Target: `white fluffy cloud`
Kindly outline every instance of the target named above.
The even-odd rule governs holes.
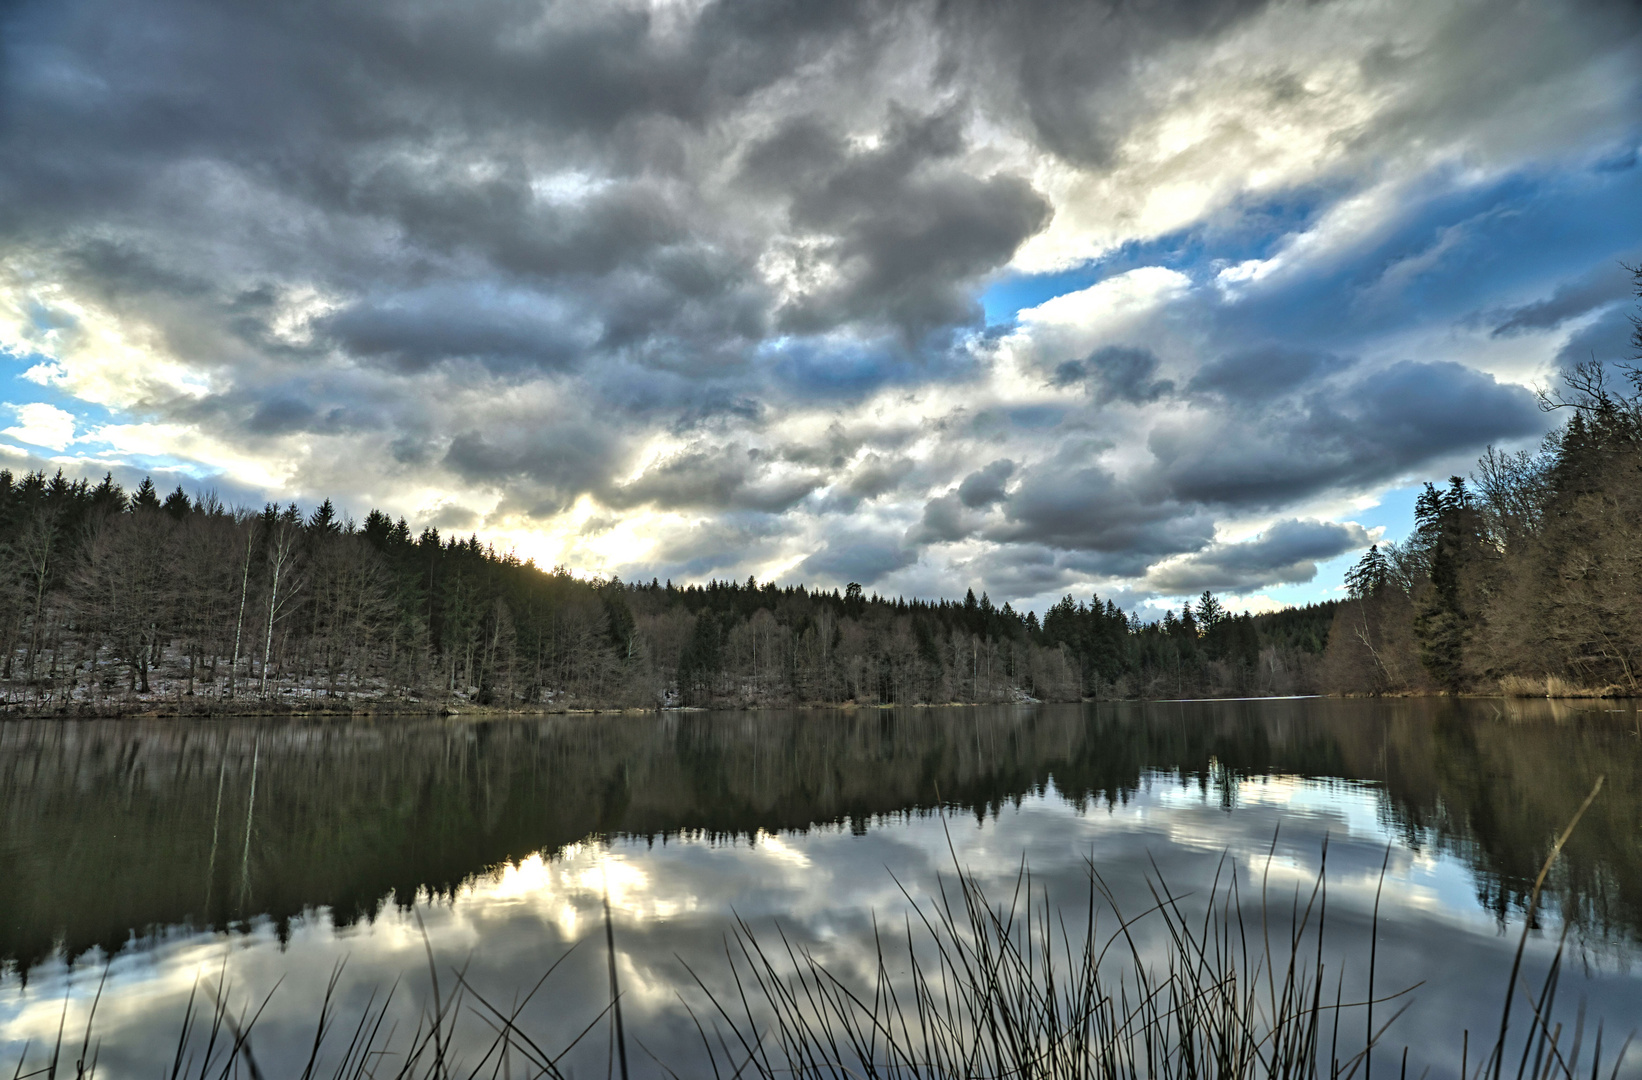
[[[57,451],[64,451],[75,438],[75,420],[72,414],[60,408],[45,403],[30,403],[11,407],[16,414],[17,424],[4,429],[0,433],[24,443]]]

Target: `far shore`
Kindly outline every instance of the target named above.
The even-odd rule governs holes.
[[[376,718],[444,719],[469,721],[562,716],[651,716],[781,709],[838,711],[992,707],[1018,705],[1118,703],[1184,704],[1249,701],[1319,700],[1391,700],[1455,698],[1519,701],[1634,701],[1640,696],[1617,686],[1552,694],[1410,691],[1373,695],[1361,694],[1264,695],[1185,698],[1085,698],[1075,701],[1044,701],[1027,698],[1005,701],[975,702],[861,703],[855,702],[724,703],[714,705],[505,707],[464,702],[381,701],[287,702],[261,700],[227,701],[126,700],[102,703],[0,702],[0,719],[129,720],[184,719],[333,719],[366,720]]]

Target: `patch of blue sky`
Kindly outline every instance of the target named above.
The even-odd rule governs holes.
[[[1497,302],[1502,293],[1587,269],[1635,250],[1642,242],[1642,169],[1607,172],[1587,171],[1510,178],[1474,192],[1460,192],[1435,200],[1380,248],[1386,270],[1405,259],[1419,260],[1445,245],[1427,271],[1410,276],[1410,291],[1421,306],[1456,312]]]
[[[16,354],[0,351],[0,404],[11,407],[37,403],[49,404],[75,416],[77,434],[89,428],[115,422],[117,413],[100,405],[84,401],[48,382],[43,383],[27,377],[27,373],[38,365],[50,362],[48,358],[35,354]],[[5,409],[7,415],[0,415],[6,426],[12,423],[11,409]]]
[[[1252,591],[1281,604],[1301,606],[1342,597],[1346,571],[1361,559],[1363,552],[1358,549],[1319,563],[1312,581],[1271,586]],[[1383,530],[1379,543],[1403,542],[1412,531],[1414,522],[1414,503],[1424,483],[1417,483],[1381,492],[1377,505],[1341,516],[1371,531],[1377,528]]]
[[[988,328],[1013,325],[1019,311],[1033,307],[1055,297],[1084,289],[1114,274],[1104,259],[1083,263],[1073,268],[1052,273],[1031,275],[1010,273],[981,292],[980,300]]]
[[[15,435],[5,435],[5,441],[34,452],[39,459],[62,461],[66,471],[89,476],[111,469],[124,479],[147,473],[169,478],[174,482],[189,479],[206,486],[221,479],[221,470],[191,459],[164,454],[141,454],[114,450],[108,442],[87,436],[98,427],[125,419],[116,411],[80,399],[55,386],[26,377],[27,371],[50,360],[38,354],[0,353],[0,429],[16,426],[16,408],[31,404],[47,404],[69,413],[74,419],[75,441],[65,448],[30,442]],[[70,463],[74,461],[84,462],[78,468]]]
[[[1316,574],[1310,582],[1273,585],[1254,590],[1252,594],[1265,597],[1281,606],[1304,606],[1344,598],[1343,584],[1346,572],[1361,559],[1362,553],[1354,551],[1317,564]],[[1237,599],[1229,599],[1226,605],[1234,610],[1240,610]]]
[[[1008,273],[985,289],[980,298],[988,327],[1012,325],[1018,313],[1055,297],[1078,291],[1142,266],[1160,266],[1186,273],[1195,279],[1214,274],[1223,266],[1272,256],[1287,236],[1304,229],[1326,203],[1330,193],[1321,188],[1308,187],[1259,201],[1244,201],[1196,225],[1148,240],[1128,242],[1097,258],[1064,270],[1041,274]]]
[[[1432,323],[1460,323],[1513,303],[1548,295],[1556,283],[1608,263],[1636,259],[1642,252],[1642,169],[1515,174],[1490,184],[1441,190],[1407,213],[1381,237],[1327,266],[1319,266],[1276,289],[1251,291],[1241,302],[1219,306],[1215,317],[1220,329],[1242,338],[1278,339],[1347,351],[1391,330]]]
[[[885,386],[919,384],[937,379],[958,380],[978,370],[977,361],[967,350],[935,346],[914,351],[891,341],[838,338],[807,338],[785,337],[764,343],[759,350],[761,358],[778,382],[807,396],[841,400],[859,399]]]
[[[1348,351],[1393,329],[1474,318],[1503,305],[1549,293],[1556,283],[1607,263],[1642,259],[1642,172],[1634,146],[1618,149],[1579,168],[1513,173],[1483,184],[1453,182],[1436,188],[1403,210],[1397,221],[1373,239],[1272,289],[1252,290],[1236,303],[1211,305],[1223,340],[1280,341]],[[1170,267],[1204,283],[1223,267],[1270,258],[1315,222],[1337,192],[1310,188],[1263,202],[1235,206],[1191,228],[1148,241],[1127,244],[1096,260],[1052,274],[1006,276],[985,289],[980,298],[989,327],[1010,326],[1021,310],[1145,265]]]

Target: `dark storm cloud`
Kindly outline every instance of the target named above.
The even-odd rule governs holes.
[[[1553,329],[1598,307],[1625,299],[1632,293],[1630,275],[1621,264],[1601,265],[1588,273],[1558,286],[1550,296],[1504,313],[1504,318],[1493,328],[1492,335],[1498,337],[1540,329]]]
[[[822,548],[804,560],[797,569],[800,579],[841,585],[851,582],[871,586],[887,574],[908,566],[917,560],[917,550],[904,547],[899,537],[887,533],[864,529],[846,531],[829,538]]]
[[[1217,393],[1238,402],[1257,402],[1290,393],[1312,381],[1315,376],[1350,366],[1351,361],[1326,354],[1276,346],[1234,353],[1215,359],[1204,365],[1188,384],[1188,390],[1197,393]]]
[[[537,518],[563,511],[579,495],[599,488],[616,465],[617,439],[611,429],[586,421],[561,420],[532,429],[512,427],[496,432],[464,431],[451,440],[441,463],[464,481],[492,488],[515,488],[512,501],[522,512]]]
[[[974,535],[985,521],[984,510],[1006,499],[1005,485],[1016,472],[1016,464],[1008,459],[998,459],[966,476],[956,490],[930,499],[926,502],[921,520],[907,531],[906,542],[910,544],[923,544],[956,542]]]
[[[1031,543],[1010,543],[990,546],[955,567],[957,579],[976,582],[977,591],[983,588],[995,598],[1008,597],[1024,598],[1043,597],[1052,602],[1070,588],[1083,588],[1079,583],[1116,577],[1128,577],[1136,573],[1134,560],[1121,555],[1082,551],[1069,551]],[[1130,589],[1108,584],[1098,590],[1102,599],[1114,599],[1124,608],[1132,608],[1140,597]]]
[[[1168,564],[1165,591],[1203,580],[1206,587],[1239,589],[1312,579],[1316,561],[1337,555],[1362,539],[1360,528],[1287,522],[1251,545],[1213,545],[1216,513],[1282,506],[1330,490],[1387,483],[1432,460],[1542,430],[1545,421],[1529,392],[1457,364],[1401,362],[1375,371],[1326,354],[1269,349],[1233,354],[1207,364],[1189,387],[1197,404],[1189,414],[1157,421],[1148,436],[1153,465],[1126,479],[1094,460],[1100,448],[1069,444],[1054,456],[1022,469],[1017,487],[1001,501],[1002,520],[983,524],[950,494],[929,501],[908,540],[924,544],[981,535],[998,543],[1038,543],[1097,559],[1084,570],[1108,576],[1139,575],[1163,558],[1194,553],[1191,558]],[[1154,364],[1144,361],[1124,368],[1149,379]]]
[[[480,523],[480,515],[471,509],[453,504],[442,506],[426,518],[426,525],[438,529],[449,531],[459,531],[473,528]]]
[[[1071,447],[1050,460],[1023,469],[1020,483],[1002,504],[1005,520],[985,531],[989,539],[1008,542],[1029,542],[1119,556],[1127,572],[1137,572],[1158,558],[1203,547],[1213,538],[1213,518],[1204,510],[1157,493],[1145,492],[1098,464],[1081,463],[1079,450]],[[1115,564],[1107,572],[1120,572]]]
[[[1108,346],[1097,350],[1081,361],[1067,361],[1057,366],[1052,379],[1053,386],[1062,387],[1081,384],[1101,403],[1122,402],[1133,404],[1149,404],[1174,391],[1173,381],[1154,378],[1160,364],[1158,357],[1150,349],[1121,346]]]
[[[648,575],[685,580],[699,580],[746,564],[749,559],[760,559],[773,553],[785,529],[781,518],[775,515],[734,511],[707,521],[671,531],[663,540],[651,560],[647,560],[642,570]]]
[[[965,477],[958,489],[958,496],[963,505],[972,508],[982,508],[1002,500],[1005,494],[1004,486],[1015,471],[1015,463],[1007,459],[999,459]]]
[[[322,373],[308,379],[273,379],[260,384],[249,380],[225,387],[224,392],[197,396],[181,395],[164,405],[170,420],[203,428],[224,427],[239,433],[275,439],[282,436],[298,434],[342,435],[381,431],[390,426],[388,416],[399,403],[396,394],[381,392],[381,387],[361,385],[346,373]]]
[[[850,495],[863,499],[874,498],[894,490],[913,467],[913,461],[903,457],[888,457],[875,453],[868,453],[851,474],[845,484],[845,489]]]
[[[62,257],[76,278],[92,286],[95,295],[106,302],[124,296],[161,294],[176,297],[205,297],[213,291],[208,278],[182,268],[167,266],[133,244],[102,237],[93,237],[65,249]],[[246,302],[257,298],[246,296]]]
[[[910,544],[923,544],[953,542],[964,539],[972,533],[975,527],[973,516],[968,514],[957,496],[949,494],[930,499],[925,505],[921,521],[906,532],[906,542]]]
[[[1162,423],[1152,429],[1148,441],[1161,481],[1175,497],[1191,502],[1252,509],[1274,507],[1328,490],[1390,482],[1434,459],[1537,433],[1546,423],[1531,392],[1456,363],[1401,361],[1378,371],[1351,365],[1342,375],[1330,371],[1339,361],[1278,354],[1271,366],[1280,373],[1275,381],[1267,377],[1261,352],[1209,367],[1198,388],[1213,389],[1205,404],[1189,417]],[[1247,388],[1252,382],[1274,396],[1251,396]]]
[[[76,272],[92,286],[136,285],[199,297],[225,284],[200,267],[188,233],[216,217],[219,242],[207,255],[230,273],[314,280],[339,296],[321,328],[344,355],[391,362],[412,372],[449,358],[480,358],[490,365],[559,368],[608,350],[651,364],[708,374],[741,361],[774,324],[806,336],[859,326],[946,351],[945,330],[978,319],[973,287],[1049,219],[1048,203],[1015,175],[974,175],[964,162],[966,110],[889,106],[877,145],[864,149],[845,139],[862,117],[779,116],[769,138],[748,145],[733,192],[705,184],[716,124],[762,125],[756,95],[819,64],[844,79],[870,72],[896,13],[876,5],[711,3],[695,18],[596,5],[483,3],[449,11],[397,8],[222,8],[173,0],[117,5],[88,0],[71,5],[16,4],[8,15],[7,130],[0,142],[1,235],[48,237],[98,219],[113,236],[81,247]],[[779,298],[755,270],[760,257],[786,250],[787,231],[804,239],[800,261],[829,283]],[[257,339],[254,312],[228,313],[222,296],[215,316]],[[563,328],[531,304],[579,310],[577,325]]]
[[[888,449],[883,452],[869,451],[853,464],[846,467],[846,455],[834,454],[829,461],[817,452],[794,452],[796,448],[783,446],[781,453],[786,460],[807,462],[812,465],[825,465],[830,487],[825,497],[815,504],[814,511],[823,515],[856,513],[862,503],[896,493],[917,467],[913,460]]]
[[[844,323],[861,322],[899,327],[914,341],[933,330],[980,321],[981,311],[969,287],[978,277],[1007,263],[1018,246],[1048,221],[1050,205],[1021,179],[1003,174],[976,178],[958,157],[966,148],[960,111],[921,116],[893,107],[887,131],[875,147],[857,150],[815,117],[798,117],[748,151],[743,164],[743,184],[786,201],[790,223],[800,232],[824,238],[814,254],[804,254],[839,270],[837,282],[790,302],[778,314],[780,326],[792,332],[813,333]]]
[[[1631,339],[1636,327],[1631,321],[1631,313],[1618,307],[1602,314],[1589,325],[1572,335],[1556,355],[1555,366],[1560,370],[1572,369],[1577,364],[1595,361],[1610,368],[1639,359]]]
[[[446,360],[477,360],[495,372],[518,369],[553,370],[572,366],[583,356],[592,336],[582,333],[563,314],[558,318],[539,298],[498,296],[491,290],[445,289],[358,302],[320,321],[319,328],[329,341],[349,355],[384,362],[406,372],[421,371]]]
[[[603,502],[620,508],[650,505],[662,509],[731,509],[778,513],[794,506],[822,483],[820,474],[808,471],[799,473],[775,469],[780,460],[761,450],[733,444],[721,447],[693,447],[654,464],[634,481],[602,492]]]
[[[1045,546],[1030,544],[1007,544],[990,548],[958,568],[964,579],[976,582],[980,590],[997,597],[1031,597],[1063,587],[1072,575],[1057,552]]]
[[[950,0],[942,5],[940,27],[950,49],[1010,89],[1009,97],[1022,112],[1041,145],[1068,159],[1097,166],[1110,163],[1133,102],[1123,90],[1135,58],[1176,42],[1218,34],[1266,6],[1266,0],[1166,0],[1141,6],[1112,3],[1080,3],[1075,0],[1030,0],[1021,4],[998,5],[982,0]]]
[[[257,407],[246,427],[259,434],[281,433],[292,430],[302,430],[312,423],[317,411],[307,402],[290,398],[273,398]]]
[[[1216,543],[1203,550],[1154,568],[1147,576],[1147,583],[1164,594],[1192,593],[1206,589],[1238,592],[1279,583],[1299,583],[1311,581],[1317,573],[1316,563],[1368,545],[1369,535],[1358,525],[1291,519],[1274,524],[1253,540],[1240,543]]]

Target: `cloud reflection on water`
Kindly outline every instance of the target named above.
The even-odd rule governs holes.
[[[108,1076],[149,1075],[169,1057],[190,986],[226,969],[238,1004],[281,986],[258,1026],[257,1052],[269,1074],[310,1037],[326,977],[345,958],[341,1011],[348,1016],[397,980],[403,1025],[430,1001],[422,925],[445,970],[465,965],[473,987],[505,1007],[571,946],[577,946],[524,1016],[525,1027],[562,1043],[606,1003],[601,904],[607,884],[615,917],[628,1031],[687,1075],[706,1066],[676,993],[692,997],[685,965],[725,989],[724,936],[735,912],[762,935],[780,930],[844,977],[864,978],[874,964],[873,921],[895,940],[910,911],[898,883],[919,899],[937,891],[957,860],[1001,900],[1023,864],[1076,925],[1091,860],[1127,913],[1148,907],[1147,875],[1201,905],[1225,856],[1249,912],[1265,886],[1279,935],[1290,904],[1308,895],[1327,846],[1328,940],[1346,953],[1346,996],[1361,988],[1370,918],[1389,841],[1391,857],[1381,906],[1380,987],[1427,983],[1392,1034],[1416,1067],[1455,1068],[1460,1031],[1493,1025],[1521,914],[1496,915],[1494,866],[1560,810],[1553,804],[1514,834],[1452,779],[1482,774],[1519,811],[1528,800],[1510,785],[1545,767],[1577,788],[1585,761],[1597,759],[1626,795],[1637,751],[1579,716],[1509,722],[1422,705],[1298,702],[1105,709],[701,718],[697,721],[556,721],[470,732],[448,726],[293,729],[283,760],[263,746],[268,821],[259,827],[260,873],[304,873],[295,892],[260,885],[266,904],[306,898],[289,920],[258,916],[236,929],[194,929],[180,914],[114,955],[97,1022]],[[402,863],[387,879],[424,881],[413,892],[380,894],[360,918],[320,902],[372,877],[365,848],[330,867],[302,864],[298,825],[318,827],[311,802],[332,800],[364,828],[342,772],[352,741],[372,747],[357,764],[394,807],[435,791],[451,833],[442,843],[422,817],[409,817]],[[11,866],[47,887],[72,864],[62,836],[87,844],[103,792],[129,812],[146,790],[199,814],[189,765],[169,767],[158,743],[106,759],[143,762],[135,788],[93,770],[60,802],[36,769],[37,802],[14,803]],[[104,955],[95,950],[66,966],[62,953],[0,978],[0,1062],[55,1037],[66,993],[72,1033],[89,1006]],[[1564,990],[1622,1031],[1642,1022],[1642,996],[1620,888],[1575,935],[1589,969],[1571,970]],[[1635,868],[1623,861],[1632,804],[1621,800],[1590,820],[1571,877],[1626,882]],[[528,818],[506,843],[534,834],[537,844],[491,863],[494,837],[534,805],[603,799],[602,818]],[[156,873],[204,882],[202,870],[156,841],[141,853]],[[579,1052],[579,1073],[604,1069],[607,1043],[601,1026]],[[432,746],[442,779],[405,769],[422,743]],[[1543,971],[1554,943],[1541,933],[1529,943],[1530,971]],[[451,849],[481,861],[448,889]],[[116,827],[182,821],[152,810]],[[947,817],[930,815],[929,784],[943,792]],[[207,783],[216,784],[218,743],[207,742]],[[1141,924],[1142,947],[1159,949],[1158,925]],[[49,894],[63,919],[75,914],[68,893]],[[460,832],[458,809],[472,805],[475,831]],[[187,738],[234,736],[233,728],[201,728]],[[109,860],[106,881],[135,882]],[[654,1064],[635,1050],[635,1070],[648,1076]],[[378,824],[372,850],[395,839]],[[607,777],[632,778],[617,798]],[[142,728],[108,729],[140,742]],[[916,781],[916,762],[940,761]],[[99,757],[69,740],[80,761]]]

